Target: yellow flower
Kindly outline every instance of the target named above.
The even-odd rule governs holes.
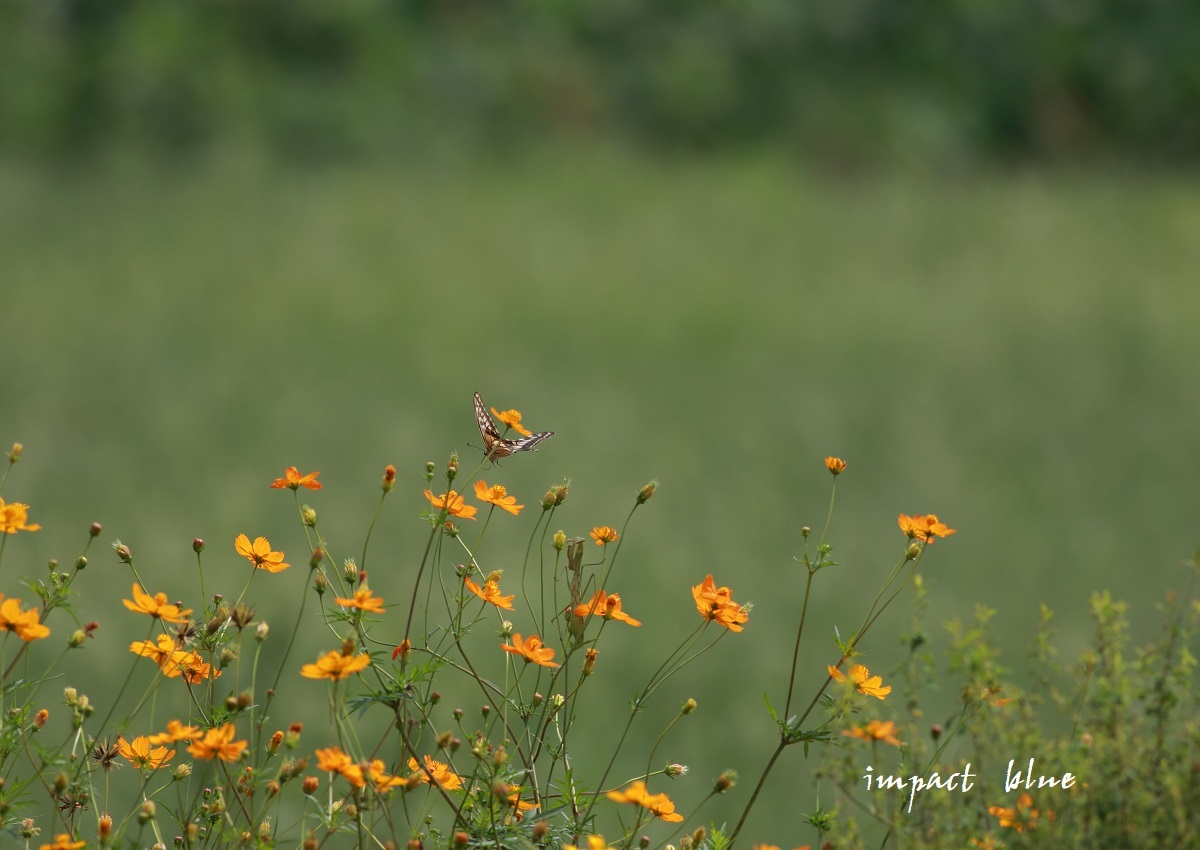
[[[512,645],[502,645],[502,649],[507,652],[523,656],[527,663],[533,663],[547,667],[560,667],[558,663],[551,661],[554,655],[554,650],[543,646],[540,636],[532,635],[527,639],[523,640],[520,633],[514,633],[511,638]]]
[[[187,725],[178,720],[170,720],[165,732],[149,736],[149,743],[156,745],[168,744],[180,741],[192,741],[204,734],[203,730],[198,727]]]
[[[347,598],[335,597],[335,601],[338,605],[355,608],[365,612],[376,613],[384,613],[383,599],[372,595],[371,589],[364,583],[354,592],[353,597]]]
[[[493,407],[491,411],[495,418],[523,436],[530,436],[532,432],[523,427],[522,422],[522,415],[518,410],[512,409],[500,412]]]
[[[848,679],[838,668],[831,665],[827,667],[829,675],[834,679],[840,682],[852,681],[857,691],[865,695],[876,697],[882,701],[892,690],[891,686],[882,686],[882,680],[880,676],[871,677],[868,668],[864,665],[858,664],[851,667]]]
[[[184,651],[174,659],[173,663],[164,668],[164,673],[169,677],[176,677],[183,676],[188,683],[199,684],[210,678],[214,679],[220,677],[224,671],[214,668],[197,653],[193,651]]]
[[[727,587],[717,588],[710,573],[701,584],[693,587],[692,592],[698,611],[705,619],[719,624],[735,632],[743,631],[742,624],[748,621],[748,610],[731,599],[731,590]]]
[[[288,563],[283,563],[284,553],[273,551],[267,538],[259,536],[251,543],[246,534],[239,534],[235,540],[235,548],[238,553],[250,560],[256,569],[262,569],[272,573],[277,573],[289,567]]]
[[[620,536],[614,529],[608,526],[593,527],[593,529],[589,534],[595,541],[597,545],[603,545],[617,540]]]
[[[233,741],[236,734],[236,727],[231,722],[221,727],[207,730],[201,738],[197,740],[188,747],[188,752],[195,758],[206,760],[217,758],[226,762],[238,761],[247,746],[247,741]]]
[[[825,458],[824,462],[827,468],[835,477],[846,469],[847,464],[843,459],[831,456]]]
[[[368,776],[377,793],[382,793],[392,788],[405,785],[406,781],[404,778],[390,775],[386,772],[384,760],[379,759],[373,759],[368,766]]]
[[[483,600],[494,605],[499,608],[509,610],[513,609],[512,601],[516,594],[505,596],[501,595],[498,585],[498,580],[490,579],[485,582],[482,588],[468,576],[464,581],[466,589]]]
[[[77,850],[86,846],[87,841],[72,841],[70,834],[57,834],[53,844],[41,844],[39,850]]]
[[[22,640],[28,642],[49,636],[50,630],[39,622],[39,612],[34,608],[21,612],[19,599],[9,598],[0,603],[0,631],[8,631],[16,633]]]
[[[902,743],[895,737],[896,727],[894,721],[886,721],[872,720],[864,726],[851,728],[842,732],[844,736],[854,737],[868,741],[877,741],[899,747]]]
[[[315,664],[305,664],[300,671],[302,676],[315,679],[326,678],[335,681],[345,678],[363,669],[370,664],[370,656],[365,653],[354,655],[344,655],[340,650],[333,650],[321,656]]]
[[[155,618],[161,619],[167,622],[178,623],[186,621],[192,609],[182,609],[177,605],[168,603],[166,593],[160,592],[150,597],[136,581],[131,588],[134,601],[122,600],[123,604],[130,610],[136,613],[143,613]]]
[[[13,534],[19,531],[27,531],[32,532],[40,529],[40,525],[27,523],[29,505],[21,503],[7,503],[0,497],[0,533]]]
[[[160,634],[154,644],[149,641],[135,641],[130,646],[130,651],[140,656],[151,658],[159,667],[165,669],[169,666],[178,666],[174,662],[187,654],[177,649],[175,643],[169,636]]]
[[[516,505],[516,498],[508,495],[505,487],[499,484],[488,486],[483,480],[477,480],[474,485],[476,498],[483,502],[489,503],[501,508],[514,515],[518,515],[525,505]]]
[[[989,813],[998,818],[1000,826],[1004,828],[1012,828],[1021,833],[1028,829],[1033,829],[1037,827],[1041,812],[1032,807],[1032,797],[1025,791],[1019,797],[1015,808],[1007,808],[994,806],[987,809]],[[1046,815],[1049,820],[1054,820],[1055,812],[1047,810]]]
[[[935,514],[910,516],[901,514],[898,519],[898,523],[904,534],[909,538],[922,540],[928,543],[934,542],[934,537],[946,537],[956,533],[956,530],[948,528],[945,524],[940,522]]]
[[[366,786],[361,767],[337,747],[315,750],[319,769],[326,772],[337,773],[356,787],[361,788]]]
[[[609,846],[607,842],[602,836],[596,835],[589,835],[587,838],[587,850],[607,850]],[[574,845],[564,845],[563,850],[580,850]]]
[[[655,794],[649,794],[643,781],[639,780],[634,782],[623,791],[608,791],[606,797],[617,802],[624,802],[636,804],[648,810],[661,820],[669,822],[682,822],[683,815],[676,813],[674,804],[665,793]]]
[[[410,757],[407,764],[414,778],[424,783],[438,785],[446,790],[459,790],[462,785],[461,778],[445,764],[434,760],[427,753],[423,758],[424,766],[419,765],[415,758]]]
[[[295,466],[290,466],[285,469],[284,477],[278,478],[269,486],[275,489],[289,488],[295,491],[302,487],[312,490],[318,490],[322,488],[322,484],[316,480],[320,472],[314,472],[302,475]]]
[[[603,589],[597,589],[591,600],[587,603],[576,606],[573,611],[576,616],[581,617],[596,615],[608,620],[618,620],[635,627],[641,626],[641,622],[629,616],[622,611],[622,603],[619,594],[606,595]]]
[[[118,737],[118,747],[120,755],[130,762],[133,766],[144,769],[156,769],[164,764],[174,757],[176,750],[169,750],[164,746],[153,746],[146,736],[138,736],[132,742],[128,742],[122,737]]]
[[[452,489],[447,493],[436,496],[429,490],[423,490],[424,494],[434,508],[440,511],[445,509],[449,515],[465,519],[474,519],[477,510],[474,506],[466,505],[462,496]]]

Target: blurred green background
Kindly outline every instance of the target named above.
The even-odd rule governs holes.
[[[492,566],[516,571],[541,493],[566,478],[572,490],[555,523],[574,536],[621,520],[647,479],[662,485],[629,529],[615,586],[644,628],[605,636],[593,716],[616,712],[695,619],[689,589],[709,572],[755,606],[749,628],[680,676],[642,718],[618,777],[636,774],[649,741],[688,695],[702,705],[662,752],[694,772],[666,789],[686,813],[722,768],[738,767],[744,784],[699,817],[732,822],[774,740],[760,696],[781,702],[802,585],[800,526],[822,527],[829,494],[823,456],[846,457],[831,537],[841,569],[820,575],[802,682],[815,687],[834,654],[831,630],[851,631],[902,547],[896,514],[935,512],[959,532],[928,554],[933,645],[943,646],[939,623],[992,605],[1008,662],[1019,667],[1043,601],[1055,609],[1065,659],[1088,639],[1087,594],[1103,587],[1130,601],[1139,636],[1155,633],[1155,602],[1184,579],[1177,565],[1196,545],[1199,287],[1200,7],[1182,3],[927,4],[634,3],[363,3],[13,2],[0,7],[0,277],[6,374],[0,440],[27,446],[3,496],[28,503],[44,531],[8,541],[4,592],[54,558],[70,564],[94,519],[133,548],[146,582],[198,606],[192,537],[207,539],[208,587],[235,596],[245,576],[231,545],[236,533],[265,534],[298,566],[257,585],[260,612],[282,639],[306,571],[290,496],[266,489],[287,464],[320,471],[326,490],[306,495],[339,557],[358,556],[385,463],[400,471],[367,560],[373,589],[393,602],[407,595],[423,543],[421,467],[477,442],[470,393],[558,436],[491,474],[529,506],[526,516],[494,520]],[[82,677],[124,674],[131,617],[118,606],[133,580],[109,551],[93,550],[80,617],[103,621]],[[752,823],[755,841],[811,842],[797,814],[817,807],[801,752],[788,753]],[[903,605],[877,626],[865,661],[883,675],[902,656]],[[289,664],[310,660],[329,643],[315,629]],[[941,703],[953,707],[961,685],[947,677]],[[583,761],[608,753],[603,734]],[[317,703],[318,685],[290,685]]]

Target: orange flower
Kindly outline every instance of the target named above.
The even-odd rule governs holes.
[[[1028,829],[1035,829],[1042,812],[1032,807],[1032,797],[1025,791],[1019,797],[1015,808],[989,807],[988,812],[999,819],[999,826],[1006,828],[1012,828],[1021,833]],[[1055,812],[1047,810],[1046,814],[1049,820],[1054,820]]]
[[[761,844],[752,845],[752,850],[781,850],[777,845]],[[802,847],[794,849],[797,850],[809,850],[809,845],[803,845]]]
[[[0,497],[0,533],[13,534],[19,531],[27,531],[32,532],[40,529],[40,525],[27,523],[29,505],[21,503],[7,503]]]
[[[894,721],[886,721],[872,720],[864,726],[849,729],[842,732],[844,736],[854,737],[868,741],[878,741],[899,747],[902,743],[895,737],[896,727]]]
[[[151,658],[159,667],[165,670],[168,666],[177,667],[176,660],[182,658],[186,653],[177,649],[175,643],[168,635],[159,634],[154,644],[149,641],[135,641],[130,646],[130,651],[140,656]],[[179,675],[177,671],[175,675]]]
[[[382,793],[392,788],[405,785],[406,781],[404,778],[390,775],[386,772],[384,760],[379,759],[373,759],[368,766],[368,776],[377,793]]]
[[[483,600],[494,605],[499,608],[509,610],[513,609],[512,601],[516,594],[505,596],[501,595],[496,578],[486,580],[482,588],[468,576],[464,582],[466,589]]]
[[[597,545],[603,545],[617,540],[620,536],[614,529],[608,526],[602,526],[598,527],[594,527],[589,536],[593,538]]]
[[[354,655],[344,655],[340,650],[333,650],[321,656],[315,664],[305,664],[300,671],[302,676],[315,679],[326,678],[335,681],[345,678],[363,669],[370,664],[370,656],[365,653]]]
[[[533,663],[547,667],[559,667],[559,664],[551,661],[554,655],[554,650],[544,647],[539,636],[533,635],[523,641],[520,633],[514,633],[511,638],[512,645],[502,645],[502,649],[507,652],[523,656],[527,663]]]
[[[846,469],[847,464],[843,459],[831,456],[825,458],[824,462],[827,468],[835,477]]]
[[[483,502],[489,503],[501,508],[514,515],[518,515],[525,505],[516,505],[516,498],[508,495],[505,487],[499,484],[488,486],[483,480],[477,480],[475,484],[475,494],[477,499]]]
[[[122,736],[118,738],[118,748],[121,756],[130,762],[133,766],[144,769],[156,769],[170,760],[176,754],[176,750],[169,750],[164,746],[153,747],[146,736],[138,736],[131,743],[126,741]]]
[[[177,605],[168,603],[166,593],[160,592],[152,597],[143,590],[139,584],[135,582],[132,587],[132,593],[134,601],[122,600],[126,608],[136,613],[143,613],[166,622],[178,623],[186,621],[192,609],[182,609]]]
[[[302,487],[312,490],[318,490],[322,488],[322,484],[316,480],[320,472],[314,472],[302,475],[295,466],[290,466],[285,469],[284,477],[275,479],[270,487],[276,489],[289,488],[294,491]]]
[[[619,594],[606,595],[603,589],[598,589],[589,602],[575,607],[573,612],[576,616],[581,617],[596,615],[601,616],[606,620],[616,620],[625,622],[634,627],[640,626],[641,622],[629,616],[622,611],[622,603]]]
[[[149,743],[156,745],[167,744],[182,741],[191,741],[203,735],[203,730],[198,727],[183,724],[178,720],[170,720],[165,732],[149,736]]]
[[[376,613],[384,613],[383,599],[372,595],[371,589],[364,582],[354,593],[352,597],[348,598],[335,597],[335,601],[338,605],[355,608],[365,612]]]
[[[35,607],[27,611],[21,611],[19,599],[9,598],[0,603],[0,631],[8,631],[16,633],[23,641],[28,642],[37,639],[41,639],[49,636],[50,630],[39,622],[39,614]]]
[[[701,584],[693,587],[692,592],[699,613],[707,620],[715,622],[735,632],[743,631],[742,624],[748,621],[748,610],[731,599],[731,590],[727,587],[717,588],[710,573]]]
[[[459,790],[462,785],[461,778],[445,764],[434,760],[427,753],[423,758],[424,766],[419,765],[415,758],[410,757],[407,764],[414,777],[418,778],[420,782],[438,785],[446,790]]]
[[[675,808],[673,803],[665,793],[655,794],[649,794],[643,781],[639,780],[634,782],[623,791],[608,791],[606,797],[617,802],[624,802],[637,804],[648,810],[661,820],[669,822],[681,822],[683,818],[682,814],[675,813]]]
[[[532,432],[523,427],[522,422],[522,415],[518,410],[512,409],[500,412],[493,407],[491,411],[495,418],[523,436],[530,436]]]
[[[318,768],[323,771],[339,774],[357,788],[366,786],[361,767],[336,746],[325,749],[316,749],[315,754],[318,761]]]
[[[865,695],[876,697],[882,701],[892,690],[891,686],[882,686],[882,680],[880,676],[870,676],[869,669],[864,665],[858,664],[851,667],[848,679],[838,668],[831,665],[827,667],[829,675],[834,679],[840,682],[852,681],[857,691]]]
[[[981,848],[984,850],[999,850],[1003,845],[999,844],[995,838],[987,837],[981,840],[976,838],[971,839],[974,846]]]
[[[609,845],[603,837],[598,835],[589,835],[587,838],[587,850],[608,850]],[[564,845],[563,850],[580,850],[574,845]]]
[[[477,510],[474,506],[466,505],[462,496],[455,491],[451,490],[447,493],[435,497],[430,490],[423,490],[424,494],[434,508],[440,511],[445,510],[449,515],[465,519],[474,519]]]
[[[515,813],[517,820],[521,819],[524,812],[537,808],[537,803],[522,800],[520,797],[521,786],[516,784],[508,784],[508,794],[507,799],[509,804],[509,808]]]
[[[246,534],[239,534],[235,540],[235,548],[238,553],[249,559],[256,569],[262,569],[272,573],[278,573],[290,566],[288,563],[283,563],[284,553],[273,551],[267,538],[259,536],[251,543]]]
[[[210,678],[214,679],[220,677],[223,671],[214,668],[197,653],[193,651],[183,651],[179,656],[173,659],[173,663],[164,668],[164,673],[171,678],[182,676],[191,684],[199,684]]]
[[[928,543],[934,542],[934,537],[947,537],[957,532],[939,521],[935,514],[910,516],[901,514],[898,519],[898,523],[904,534],[909,538],[922,540]]]
[[[72,841],[70,834],[57,834],[53,844],[44,844],[40,845],[39,850],[77,850],[86,846],[87,841]]]
[[[188,747],[188,752],[195,758],[206,760],[217,758],[226,762],[238,761],[247,746],[247,741],[233,741],[237,731],[233,723],[228,723],[221,727],[210,729],[203,733],[203,737],[197,740]]]

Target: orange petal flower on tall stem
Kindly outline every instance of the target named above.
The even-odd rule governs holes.
[[[40,529],[40,524],[31,524],[27,522],[29,505],[21,503],[7,503],[0,497],[0,532],[7,534],[14,534],[20,531],[34,532]]]
[[[842,735],[873,742],[877,741],[899,747],[902,743],[894,736],[897,729],[896,724],[892,721],[886,721],[872,720],[864,726],[843,730]]]
[[[20,607],[20,600],[15,598],[9,598],[0,603],[0,631],[10,631],[26,642],[50,636],[50,630],[39,622],[39,613],[35,607],[23,612]]]
[[[743,630],[743,624],[748,621],[748,610],[731,599],[732,591],[727,587],[716,587],[713,577],[710,573],[701,584],[693,587],[692,592],[698,612],[707,620],[717,623],[737,633]]]
[[[352,597],[344,598],[335,596],[335,602],[344,607],[354,608],[364,612],[375,613],[384,613],[384,599],[373,596],[372,592],[365,582],[355,590]]]
[[[1031,795],[1024,791],[1019,797],[1015,808],[1010,808],[994,806],[988,808],[988,812],[999,819],[999,826],[1013,829],[1020,833],[1037,827],[1041,813],[1038,809],[1033,808],[1033,801]],[[1055,820],[1055,812],[1047,810],[1046,815],[1049,820]]]
[[[516,505],[516,497],[508,495],[506,488],[502,485],[497,484],[489,486],[483,480],[477,480],[474,485],[476,498],[480,501],[494,505],[514,515],[518,515],[525,505]]]
[[[312,490],[321,490],[322,484],[316,479],[320,472],[314,472],[302,475],[296,467],[290,466],[285,469],[284,476],[274,480],[270,487],[274,489],[288,488],[295,491],[302,487]]]
[[[234,741],[236,734],[236,727],[231,722],[221,727],[207,730],[201,738],[193,742],[188,748],[188,752],[195,758],[206,760],[219,759],[226,762],[231,762],[239,760],[243,752],[248,745],[247,741]]]
[[[856,664],[851,667],[848,677],[836,667],[829,665],[826,669],[832,678],[840,682],[852,681],[858,692],[868,696],[873,696],[882,700],[892,691],[891,686],[882,686],[882,676],[871,676],[868,668],[864,665]]]
[[[496,579],[487,579],[482,587],[467,576],[464,580],[465,586],[470,592],[486,602],[494,605],[499,608],[513,610],[512,601],[515,597],[515,593],[504,597],[501,593]]]
[[[532,432],[522,426],[522,415],[520,411],[513,409],[500,412],[493,407],[490,410],[497,420],[504,423],[522,436],[530,436]]]
[[[512,645],[501,645],[504,651],[524,657],[527,663],[532,663],[547,667],[560,667],[558,663],[552,661],[554,650],[543,646],[540,637],[533,635],[523,640],[520,633],[514,633],[511,637]]]
[[[166,622],[177,623],[186,621],[191,613],[191,609],[181,609],[179,605],[168,603],[166,594],[160,591],[152,597],[143,590],[139,584],[135,582],[132,586],[133,601],[125,599],[121,600],[126,608],[136,613],[143,613]]]
[[[370,665],[370,656],[365,653],[345,655],[340,650],[333,650],[321,656],[316,663],[304,665],[301,670],[301,675],[308,678],[318,679],[324,678],[336,681],[346,678]]]
[[[620,536],[614,529],[608,526],[594,527],[589,534],[595,541],[597,545],[604,545],[618,540]]]
[[[256,569],[262,569],[272,573],[277,573],[289,567],[288,563],[283,562],[284,553],[272,551],[271,545],[268,539],[262,536],[256,537],[252,544],[246,534],[239,534],[235,540],[235,548],[238,553],[250,560]]]
[[[473,506],[466,505],[463,497],[453,489],[446,493],[435,496],[430,490],[423,490],[424,494],[434,508],[439,511],[444,510],[451,516],[474,520],[478,509]]]
[[[39,850],[78,850],[86,846],[87,842],[83,840],[77,841],[72,841],[71,834],[57,834],[53,843],[40,845]]]
[[[168,722],[166,731],[148,737],[149,743],[157,745],[168,744],[180,741],[192,741],[204,734],[204,730],[194,726],[184,724],[178,720],[172,720]]]
[[[683,815],[676,813],[674,804],[665,793],[653,794],[648,792],[644,781],[638,780],[632,783],[623,791],[608,791],[606,797],[616,802],[623,802],[636,804],[648,810],[661,820],[668,822],[682,822]]]
[[[414,777],[418,778],[420,782],[439,785],[446,790],[459,790],[462,786],[461,778],[445,764],[435,760],[427,754],[423,756],[424,766],[420,765],[415,758],[409,757],[407,764]]]
[[[898,523],[903,533],[908,537],[912,539],[922,540],[927,543],[933,543],[936,537],[947,537],[957,532],[938,520],[935,514],[909,516],[901,513],[898,518]]]
[[[603,589],[597,589],[589,603],[580,604],[573,609],[573,613],[578,617],[593,616],[600,616],[607,620],[617,620],[635,627],[641,626],[641,622],[631,617],[623,612],[621,599],[619,594],[607,595]]]
[[[120,755],[136,767],[143,769],[156,769],[172,759],[176,755],[176,750],[170,750],[164,746],[154,746],[146,736],[138,736],[131,742],[126,741],[123,737],[119,737],[117,742]]]
[[[361,788],[365,786],[362,768],[338,747],[335,746],[323,749],[317,749],[315,753],[318,763],[318,769],[327,772],[339,774],[357,788]]]
[[[825,457],[824,462],[827,468],[835,477],[846,469],[847,463],[842,459],[835,456]]]

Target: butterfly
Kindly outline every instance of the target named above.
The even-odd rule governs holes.
[[[494,460],[506,457],[517,452],[533,450],[542,441],[554,435],[554,432],[539,432],[514,440],[503,438],[499,432],[495,422],[482,401],[477,391],[474,395],[474,404],[477,422],[484,444],[485,453],[489,459]]]

